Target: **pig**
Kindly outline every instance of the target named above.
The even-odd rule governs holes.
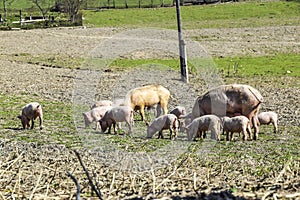
[[[82,114],[84,118],[85,124],[85,128],[87,128],[91,123],[95,121],[96,122],[96,126],[95,129],[98,130],[100,126],[99,120],[103,117],[106,112],[112,108],[112,106],[99,106],[101,107],[96,107],[89,111],[82,113]]]
[[[154,120],[150,125],[148,122],[146,123],[147,127],[147,138],[152,138],[155,133],[158,132],[159,132],[158,139],[161,138],[163,139],[163,136],[162,131],[168,129],[169,129],[170,133],[170,139],[176,139],[177,137],[178,130],[179,126],[179,122],[177,117],[173,114],[166,114],[154,119]]]
[[[30,127],[32,130],[34,127],[34,121],[38,116],[39,120],[39,123],[41,131],[43,128],[43,114],[42,107],[39,103],[35,102],[31,102],[23,107],[21,115],[18,116],[18,117],[21,121],[24,130],[25,129]],[[31,122],[31,127],[30,124],[30,120]]]
[[[170,113],[176,115],[176,116],[178,119],[186,115],[186,111],[185,107],[181,106],[176,106],[172,111],[171,109]]]
[[[164,87],[160,85],[156,85],[154,84],[152,85],[148,85],[136,88],[133,89],[128,92],[125,97],[125,105],[129,106],[134,110],[139,110],[141,116],[141,120],[145,122],[145,114],[144,109],[147,107],[151,107],[157,104],[159,104],[159,106],[157,106],[157,113],[156,117],[158,117],[161,113],[161,108],[163,109],[163,113],[166,114],[168,113],[168,107],[167,109],[169,99],[170,97],[170,91]]]
[[[112,106],[113,104],[113,102],[109,100],[100,100],[102,101],[98,101],[94,103],[91,107],[91,111],[93,108],[104,106]]]
[[[117,133],[116,131],[116,127],[115,127],[117,122],[126,122],[127,126],[128,124],[129,129],[128,133],[131,134],[132,132],[132,126],[134,125],[133,116],[133,112],[134,112],[132,108],[128,106],[115,106],[106,112],[105,114],[99,121],[101,128],[102,132],[104,133],[107,129],[108,127],[108,133],[111,133],[111,126],[113,125],[115,135]]]
[[[241,115],[240,116],[230,117],[232,118],[225,116],[226,117],[222,117],[223,133],[226,132],[226,140],[229,141],[233,139],[233,133],[236,132],[240,134],[240,132],[243,132],[243,139],[244,141],[247,140],[247,132],[249,136],[251,140],[252,139],[251,132],[250,120],[246,117]],[[230,136],[229,134],[230,131]]]
[[[186,127],[192,122],[192,113],[189,113],[183,116],[181,116],[179,120],[180,120],[180,130],[181,132],[185,132],[186,131]]]
[[[222,85],[212,89],[207,92],[203,95],[197,98],[193,107],[192,111],[193,119],[197,117],[209,114],[214,114],[220,117],[227,116],[232,117],[238,115],[244,115],[249,119],[251,124],[254,128],[254,135],[253,139],[258,139],[259,126],[258,128],[259,122],[257,116],[260,108],[260,104],[263,102],[263,98],[259,91],[252,87],[248,85],[236,84],[230,84],[228,85]]]
[[[278,130],[277,124],[278,118],[278,117],[277,113],[276,113],[272,111],[267,111],[269,112],[262,112],[258,114],[258,118],[260,125],[264,125],[265,124],[270,125],[268,124],[272,123],[274,128],[274,132],[275,134]]]
[[[205,115],[194,119],[193,120],[186,128],[187,135],[187,139],[190,141],[194,139],[195,141],[195,139],[198,134],[199,133],[201,139],[204,139],[206,135],[206,131],[211,131],[211,139],[220,140],[220,136],[221,120],[218,116],[214,115]]]

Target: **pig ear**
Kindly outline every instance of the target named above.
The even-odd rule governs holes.
[[[41,108],[41,105],[38,105],[37,108],[37,112],[40,112]]]
[[[17,118],[22,119],[22,116],[20,115],[18,116],[17,117]]]

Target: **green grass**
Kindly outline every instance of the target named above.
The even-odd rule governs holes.
[[[225,76],[231,76],[235,75],[240,77],[261,75],[262,76],[293,76],[300,77],[300,71],[299,54],[279,54],[274,56],[246,57],[235,57],[213,58],[213,59],[217,66],[217,69]],[[172,69],[179,70],[179,63],[178,59],[166,59],[162,60],[158,59],[139,59],[135,60],[127,59],[119,59],[110,64],[111,68],[124,69],[128,69],[148,64],[160,65],[169,67]],[[234,68],[238,71],[234,75]]]
[[[11,95],[1,94],[0,99],[1,106],[0,113],[2,117],[0,136],[0,138],[15,141],[19,141],[34,142],[40,144],[51,144],[49,143],[63,144],[67,146],[75,146],[81,143],[81,139],[76,133],[75,127],[73,121],[72,110],[72,106],[71,102],[67,103],[63,103],[59,101],[52,101],[46,100],[36,95],[21,94],[19,95]],[[32,101],[37,101],[43,106],[44,122],[45,127],[43,130],[39,130],[39,121],[37,118],[35,121],[35,126],[33,130],[21,130],[22,126],[20,120],[16,117],[21,114],[22,107],[29,102],[34,102]]]
[[[272,76],[280,76],[284,75],[293,76],[300,76],[300,71],[299,54],[279,54],[277,55],[271,56],[249,57],[251,56],[245,57],[235,57],[215,58],[214,60],[218,67],[218,69],[224,73],[224,75],[234,75],[234,68],[238,69],[236,75],[241,76],[265,75]]]
[[[36,10],[38,9],[36,5],[34,4],[32,0],[6,0],[6,6],[8,10],[21,10],[19,9],[26,10]],[[44,1],[38,1],[42,8],[49,8],[54,5],[55,0],[48,0]],[[0,8],[0,10],[3,10],[3,1],[1,1]]]
[[[210,28],[231,27],[256,27],[268,25],[268,26],[281,25],[292,25],[299,24],[300,6],[298,2],[292,2],[281,1],[277,2],[252,2],[234,3],[199,6],[185,6],[181,7],[181,12],[182,24],[184,29]],[[83,11],[84,20],[84,24],[88,26],[103,27],[155,27],[160,28],[177,29],[176,12],[175,7],[171,7],[167,8],[139,9],[104,10],[96,11]]]
[[[276,54],[278,55],[259,56],[253,57],[249,56],[235,57],[217,57],[213,58],[213,61],[216,65],[219,72],[225,76],[236,76],[240,77],[260,75],[261,76],[291,76],[300,77],[300,71],[299,54]],[[37,64],[49,67],[66,68],[70,68],[72,69],[90,67],[89,64],[84,63],[84,58],[76,58],[64,55],[40,55],[32,56],[31,54],[23,53],[19,54],[0,56],[8,60],[32,64]],[[180,66],[179,59],[175,58],[174,59],[170,58],[171,59],[116,59],[109,64],[109,68],[117,70],[125,70],[134,68],[155,66],[157,68],[179,70]],[[103,63],[102,59],[90,61],[93,66],[100,66],[96,63]],[[188,64],[190,73],[193,73],[193,67]],[[236,74],[233,72],[237,70]]]

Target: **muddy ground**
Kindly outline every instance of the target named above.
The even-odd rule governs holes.
[[[108,70],[104,71],[104,67],[97,71],[56,67],[22,61],[19,56],[43,57],[51,55],[64,55],[69,58],[80,58],[85,59],[91,56],[95,50],[99,51],[99,44],[106,39],[129,30],[109,28],[102,29],[94,28],[59,28],[55,29],[8,31],[0,32],[1,43],[0,48],[0,94],[10,102],[10,97],[16,102],[9,108],[1,108],[4,114],[11,109],[19,108],[26,103],[23,98],[16,100],[19,96],[29,96],[51,102],[61,102],[70,106],[74,100],[87,105],[94,100],[85,98],[89,95],[88,89],[93,89],[94,98],[120,99],[127,90],[136,86],[148,83],[161,83],[170,89],[173,96],[169,108],[179,104],[186,106],[189,112],[197,95],[206,91],[208,86],[201,76],[190,75],[190,84],[186,84],[180,81],[180,75],[172,70],[161,70],[154,77],[152,69],[157,72],[156,68],[128,71]],[[142,198],[146,199],[167,197],[178,198],[201,198],[212,199],[221,198],[225,199],[246,198],[300,198],[299,189],[299,157],[288,157],[278,170],[265,175],[253,174],[243,178],[247,167],[243,168],[243,174],[239,168],[241,159],[231,160],[226,158],[217,164],[210,163],[209,156],[199,160],[189,157],[169,163],[162,169],[151,168],[146,172],[135,172],[112,168],[101,159],[105,159],[95,149],[86,151],[84,143],[90,144],[83,137],[81,145],[76,146],[105,199],[131,198]],[[16,120],[10,116],[1,116],[0,165],[0,198],[5,199],[23,198],[46,199],[68,199],[75,198],[76,187],[72,180],[66,174],[68,170],[76,177],[81,185],[82,197],[94,195],[90,193],[91,188],[74,152],[72,147],[57,143],[45,144],[13,140],[14,135],[20,134],[18,127],[12,128],[5,127],[6,121]],[[208,55],[217,56],[258,55],[272,55],[279,52],[300,53],[300,26],[285,26],[283,27],[216,29],[190,30],[185,32],[186,37],[192,39],[196,38]],[[216,83],[243,83],[252,85],[260,91],[264,97],[264,103],[261,110],[272,110],[279,113],[279,123],[284,133],[275,139],[282,142],[300,134],[291,131],[300,130],[289,127],[299,127],[300,77],[283,76],[281,77],[253,77],[249,78],[229,77],[215,77]],[[76,135],[82,131],[82,119],[75,114],[74,128],[62,129],[52,124],[49,129],[45,121],[46,129],[40,133],[47,135],[54,131],[70,131],[70,135]],[[174,55],[139,50],[123,56],[136,58],[147,57],[169,57]],[[244,157],[243,162],[249,162],[244,166],[251,166],[255,169],[264,165],[273,166],[271,157],[260,163],[251,163],[251,159]],[[132,143],[138,145],[144,142],[141,138]],[[88,85],[84,85],[85,79],[90,81]],[[101,77],[99,81],[94,81],[96,77]],[[273,151],[269,149],[271,156]],[[181,139],[185,138],[182,133]],[[238,142],[241,146],[246,145]],[[258,146],[264,143],[261,141]]]

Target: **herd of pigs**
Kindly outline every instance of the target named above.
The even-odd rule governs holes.
[[[152,138],[154,134],[158,133],[158,138],[163,138],[163,130],[169,130],[170,134],[170,139],[176,139],[179,131],[186,132],[188,140],[196,140],[196,138],[204,139],[209,130],[211,134],[211,139],[220,140],[221,130],[226,134],[226,140],[233,140],[233,133],[242,133],[242,140],[252,139],[256,140],[258,138],[259,126],[263,124],[273,124],[275,133],[277,130],[277,122],[278,118],[276,113],[271,111],[259,113],[260,106],[263,100],[262,96],[258,90],[248,85],[236,84],[222,85],[212,89],[197,98],[191,112],[187,113],[185,107],[181,106],[177,106],[168,113],[168,103],[171,95],[169,90],[160,85],[147,85],[130,90],[126,95],[124,100],[121,104],[115,105],[112,101],[104,100],[94,103],[89,111],[82,113],[86,129],[91,123],[96,122],[96,130],[101,130],[103,134],[106,132],[111,133],[112,126],[116,135],[117,128],[121,129],[121,122],[126,122],[129,129],[129,134],[132,134],[132,126],[134,126],[134,115],[135,111],[139,111],[142,120],[147,125],[147,138]],[[21,121],[23,129],[29,128],[34,129],[34,119],[39,118],[40,129],[43,129],[43,114],[42,107],[38,102],[33,102],[28,104],[22,109],[22,113],[18,117]],[[154,109],[155,119],[150,123],[146,121],[145,110]],[[254,130],[253,136],[251,131],[252,127]]]

